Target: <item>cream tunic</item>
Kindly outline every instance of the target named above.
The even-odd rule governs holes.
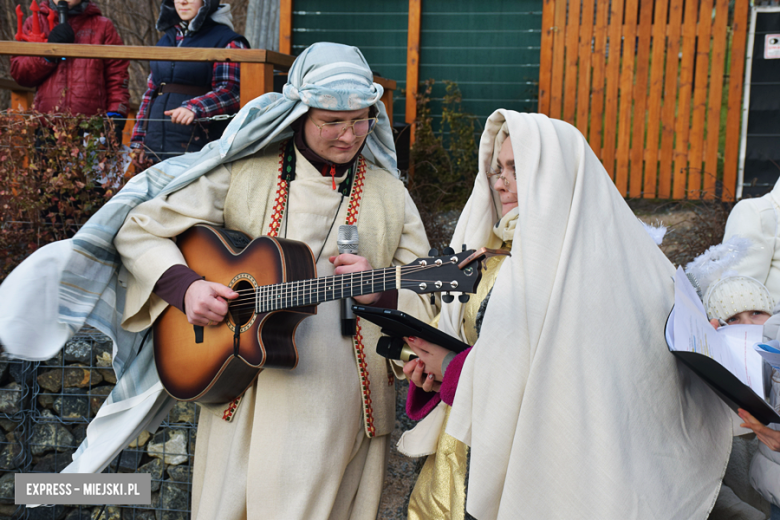
[[[363,400],[352,339],[340,336],[340,302],[334,301],[319,305],[316,315],[302,321],[295,334],[301,360],[293,371],[267,370],[261,373],[255,385],[246,393],[231,423],[209,413],[201,413],[196,451],[193,490],[192,517],[198,519],[363,519],[375,519],[386,465],[388,426],[377,425],[377,437],[369,438],[364,431]],[[135,269],[129,256],[126,264],[135,278],[137,300],[125,317],[130,325],[140,316],[142,322],[157,315],[155,296],[148,293],[150,285],[170,266],[179,261],[170,241],[158,237],[173,236],[196,221],[208,221],[257,236],[268,231],[266,195],[254,184],[279,170],[276,149],[216,170],[166,199],[150,201],[132,212],[115,244],[122,254],[150,260],[150,270]],[[334,274],[328,257],[337,254],[337,227],[345,222],[349,200],[332,189],[330,177],[324,178],[298,153],[295,180],[291,183],[287,214],[278,236],[307,242],[316,257],[322,248],[317,265],[318,277]],[[373,242],[394,245],[393,263],[408,263],[427,252],[428,245],[419,216],[408,194],[402,189],[402,205],[394,216],[364,203],[358,218],[367,225],[381,223],[380,241],[366,233],[365,251],[361,233],[361,251],[375,267],[386,260]],[[392,393],[392,375],[384,363],[384,373],[371,373],[372,397]],[[386,172],[368,170],[365,185],[388,183]],[[400,291],[399,306],[420,301],[419,297]],[[375,344],[366,339],[364,352],[372,358]],[[392,237],[392,229],[404,230]],[[403,219],[395,226],[390,220]]]

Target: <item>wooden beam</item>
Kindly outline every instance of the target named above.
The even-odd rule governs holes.
[[[397,81],[389,79],[374,74],[373,77],[374,82],[380,84],[384,89],[384,93],[381,100],[385,106],[391,125],[393,124],[393,93],[397,86]]]
[[[280,4],[279,47],[279,52],[285,54],[292,54],[292,29],[293,7],[293,0],[280,0]]]
[[[654,0],[641,0],[640,4],[636,58],[636,71],[634,89],[634,104],[632,137],[631,141],[629,183],[629,197],[637,198],[643,195],[643,167],[644,143],[646,119],[646,110],[648,98],[648,85],[650,62],[650,50],[653,10]],[[655,177],[655,171],[651,177]]]
[[[18,84],[13,79],[7,78],[0,78],[0,89],[5,90],[9,90],[19,92],[35,92],[35,88],[29,87],[24,87]]]
[[[550,109],[550,93],[552,80],[553,42],[554,26],[555,0],[543,0],[542,19],[542,28],[540,58],[539,85],[538,95],[539,99],[538,104],[538,112],[542,114],[549,115]]]
[[[563,112],[562,119],[574,125],[575,123],[575,115],[577,91],[577,74],[578,66],[577,64],[578,56],[577,52],[579,44],[580,16],[581,0],[569,0],[568,5],[568,17],[565,29],[566,66],[565,70],[564,85]]]
[[[243,107],[250,101],[266,93],[273,91],[273,65],[269,63],[242,63],[240,66],[241,79],[240,84],[240,106]]]
[[[723,92],[723,78],[726,54],[726,44],[728,40],[727,27],[727,22],[729,11],[729,0],[717,0],[715,10],[715,20],[713,28],[711,72],[709,80],[710,86],[707,121],[705,125],[707,132],[706,143],[704,151],[703,186],[703,199],[714,199],[716,195],[719,132],[721,125],[721,110],[723,102],[722,96]]]
[[[666,48],[666,69],[661,119],[661,145],[658,190],[658,198],[669,198],[672,193],[672,180],[675,176],[673,170],[675,127],[677,89],[679,56],[681,44],[680,40],[683,9],[683,2],[678,0],[672,0],[669,9],[669,25],[667,30],[668,40]]]
[[[724,159],[722,201],[734,201],[736,196],[740,139],[742,99],[746,50],[746,40],[750,2],[746,0],[736,0],[734,10],[734,19],[732,29],[732,38],[731,59],[729,77],[729,86]]]
[[[608,34],[609,38],[609,50],[608,61],[606,65],[605,108],[603,127],[604,131],[603,145],[601,158],[605,168],[612,178],[615,179],[615,161],[618,106],[620,53],[615,51],[622,47],[620,33],[621,27],[620,22],[623,18],[624,0],[615,0],[609,3],[610,10]]]
[[[658,191],[657,187],[658,175],[658,153],[661,147],[660,140],[660,122],[663,91],[664,67],[666,43],[665,38],[666,25],[667,15],[669,4],[668,0],[656,1],[654,19],[660,22],[653,25],[649,100],[648,105],[647,140],[646,146],[647,150],[644,155],[645,165],[643,198],[656,198]]]
[[[373,79],[374,82],[379,84],[386,90],[397,90],[397,82],[394,80],[382,77],[374,74]]]
[[[384,93],[381,99],[382,102],[385,106],[387,112],[391,127],[392,127],[393,123],[393,90],[387,88]]]
[[[584,136],[588,135],[591,85],[591,51],[592,39],[594,28],[594,0],[583,0],[581,15],[582,21],[580,29],[579,46],[578,50],[579,58],[579,77],[577,87],[577,102],[576,110],[577,116],[576,123],[577,127]]]
[[[712,0],[700,0],[700,19],[697,25],[697,43],[695,49],[695,65],[691,131],[689,135],[690,148],[688,170],[688,199],[700,199],[702,195],[702,164],[704,141],[708,80],[711,72],[710,61],[711,46],[710,41],[713,4]],[[711,131],[718,132],[717,124]],[[711,78],[713,82],[715,78]]]
[[[684,199],[688,193],[687,182],[689,146],[690,114],[693,85],[698,6],[698,2],[685,2],[685,8],[682,31],[682,57],[680,63],[678,95],[678,106],[676,114],[676,122],[673,176],[673,190],[672,195],[674,199]]]
[[[415,133],[415,123],[417,112],[417,99],[419,83],[419,66],[420,44],[421,20],[422,0],[409,0],[408,15],[408,33],[407,56],[406,89],[405,121],[412,125],[410,131],[410,146],[414,143]]]
[[[597,8],[596,25],[594,31],[594,44],[592,60],[593,66],[591,89],[591,110],[589,143],[595,154],[601,159],[603,146],[602,137],[602,124],[604,108],[606,57],[605,53],[607,33],[607,19],[609,4],[596,2]]]
[[[553,42],[551,91],[550,96],[550,106],[548,116],[554,118],[561,119],[561,114],[563,95],[564,65],[565,51],[565,39],[567,4],[567,0],[556,0],[554,11]]]
[[[631,47],[635,45],[636,39],[638,8],[638,0],[626,0],[625,7],[625,19],[628,31],[624,38],[624,52],[622,58],[620,78],[620,95],[618,111],[618,142],[616,152],[615,181],[617,188],[624,197],[628,195],[629,166],[630,156],[631,125],[633,110],[634,80],[635,76],[634,69],[636,55]]]
[[[161,47],[105,45],[58,44],[22,42],[0,41],[0,55],[35,56],[59,56],[69,58],[96,58],[168,61],[200,61],[258,63],[269,63],[279,70],[288,70],[295,58],[278,52],[255,49],[229,49],[178,47]]]

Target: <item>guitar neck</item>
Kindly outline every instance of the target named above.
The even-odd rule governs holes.
[[[402,267],[387,268],[344,274],[259,287],[255,291],[255,307],[257,313],[262,313],[290,308],[317,304],[329,301],[374,293],[389,291],[400,287],[400,276]]]

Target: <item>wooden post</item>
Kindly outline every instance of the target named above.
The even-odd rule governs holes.
[[[134,107],[130,107],[127,114],[127,120],[123,131],[122,138],[122,144],[129,146],[131,141],[132,133],[136,120],[137,113],[137,109]]]
[[[280,40],[279,45],[279,52],[285,54],[292,54],[292,32],[293,0],[280,0],[280,17],[279,36]]]
[[[680,38],[682,27],[683,2],[675,0],[670,3],[669,14],[668,41],[666,49],[666,76],[664,90],[661,120],[661,143],[658,191],[658,198],[669,198],[672,193],[672,181],[675,175],[673,170],[676,106],[679,55],[681,43]]]
[[[540,59],[539,84],[538,97],[539,95],[538,112],[549,116],[550,110],[550,93],[552,78],[552,57],[554,26],[555,0],[543,0],[542,19],[542,29]]]
[[[647,127],[647,155],[645,161],[645,172],[643,192],[643,198],[657,198],[658,164],[658,156],[661,148],[660,139],[660,128],[664,73],[665,49],[666,51],[665,39],[666,31],[668,26],[666,22],[669,3],[665,1],[656,2],[654,18],[664,23],[655,23],[652,29],[652,49],[650,79],[650,88],[648,104]]]
[[[709,80],[710,86],[707,121],[705,125],[707,129],[707,135],[704,153],[703,184],[703,199],[715,199],[719,133],[710,129],[719,129],[721,125],[721,111],[723,88],[723,75],[725,67],[726,46],[728,38],[727,29],[727,21],[729,10],[729,0],[717,0],[715,10],[715,22],[713,28],[711,72]]]
[[[387,112],[391,127],[392,127],[393,123],[393,90],[385,89],[381,100],[385,106]]]
[[[723,186],[722,201],[733,201],[736,197],[741,122],[742,96],[746,51],[746,40],[750,2],[746,0],[737,0],[735,4],[732,40],[729,87],[724,157]]]
[[[409,0],[408,19],[407,73],[406,80],[406,100],[405,121],[412,125],[410,129],[410,146],[414,143],[415,133],[415,123],[417,112],[417,98],[419,82],[419,69],[420,37],[422,0]]]
[[[240,85],[240,106],[243,107],[250,101],[266,93],[273,91],[273,64],[267,63],[240,63],[241,80]]]
[[[11,101],[10,106],[12,110],[17,110],[23,112],[29,110],[32,106],[34,98],[34,93],[27,91],[11,91]]]

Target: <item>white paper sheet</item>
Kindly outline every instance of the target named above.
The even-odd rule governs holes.
[[[672,350],[695,352],[711,357],[731,372],[760,396],[764,396],[763,373],[763,359],[753,346],[762,341],[763,326],[757,325],[728,325],[715,330],[709,322],[702,303],[682,268],[678,268],[675,278],[675,306],[668,329],[672,329],[673,333],[667,333],[667,339]]]

